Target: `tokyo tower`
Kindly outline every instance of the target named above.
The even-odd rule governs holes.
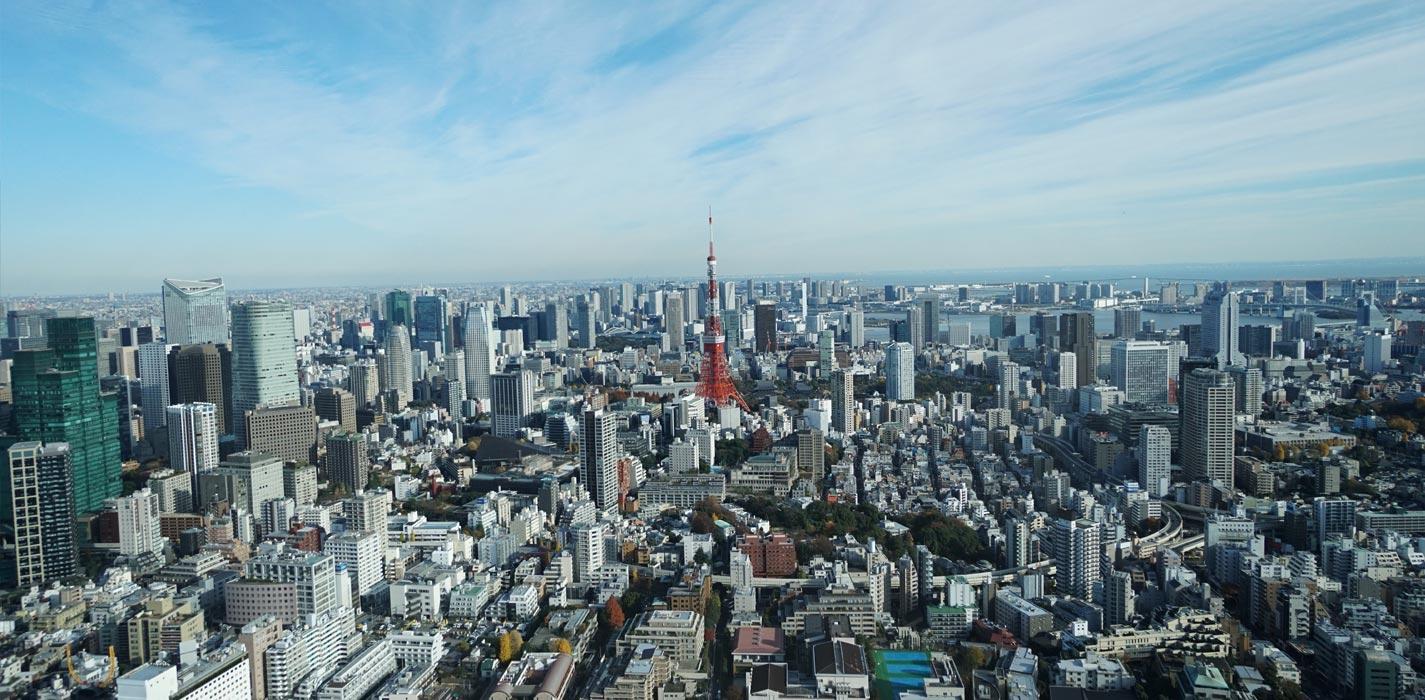
[[[708,280],[704,332],[702,338],[702,355],[699,379],[695,393],[720,409],[736,404],[749,413],[750,408],[731,380],[724,347],[724,339],[718,298],[719,294],[716,276],[716,260],[713,248],[713,219],[709,210],[709,253],[707,258]]]

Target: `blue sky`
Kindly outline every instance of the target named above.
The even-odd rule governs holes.
[[[721,268],[725,275],[1382,256],[1425,251],[1425,3],[649,3],[144,3],[11,0],[0,7],[0,293],[156,290],[161,278],[224,275],[234,287],[699,274],[707,205],[717,213]]]

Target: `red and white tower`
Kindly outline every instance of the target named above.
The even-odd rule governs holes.
[[[700,373],[696,394],[719,408],[723,408],[736,404],[746,411],[750,412],[748,405],[736,388],[731,379],[726,356],[718,296],[719,292],[716,277],[716,260],[713,248],[713,219],[709,211],[709,253],[707,259],[708,281]]]

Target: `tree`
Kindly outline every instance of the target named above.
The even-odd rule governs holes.
[[[605,621],[607,626],[612,629],[618,629],[622,628],[625,622],[625,617],[623,608],[618,599],[611,595],[606,603],[604,611]]]
[[[693,514],[690,523],[691,532],[699,534],[711,534],[715,529],[714,521],[711,516],[706,513],[700,511]]]
[[[552,640],[550,644],[550,651],[558,653],[572,654],[572,647],[569,641],[565,638],[559,637]]]
[[[517,630],[512,629],[507,633],[510,637],[511,645],[512,657],[517,657],[522,653],[523,647],[523,639],[521,633]]]
[[[509,633],[507,632],[499,637],[498,645],[497,656],[501,664],[507,664],[514,658],[513,647],[513,643]]]
[[[1387,424],[1390,429],[1399,431],[1408,435],[1417,432],[1417,427],[1416,423],[1402,416],[1397,416],[1389,419]]]

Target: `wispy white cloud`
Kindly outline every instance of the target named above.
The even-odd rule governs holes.
[[[1425,10],[1419,4],[1204,3],[1149,7],[1091,2],[1030,5],[829,4],[661,5],[650,8],[550,4],[365,5],[323,12],[283,10],[228,19],[163,5],[61,11],[46,3],[27,12],[27,29],[65,33],[98,47],[52,100],[110,119],[235,182],[286,193],[367,243],[415,236],[443,254],[379,261],[382,269],[442,279],[696,272],[699,211],[711,201],[721,213],[725,267],[752,272],[1183,260],[1327,253],[1342,232],[1356,230],[1350,254],[1389,254],[1425,234]],[[323,249],[332,265],[372,266],[367,247]],[[1202,245],[1225,231],[1241,243],[1230,249]],[[1095,239],[1139,245],[1083,245]]]

